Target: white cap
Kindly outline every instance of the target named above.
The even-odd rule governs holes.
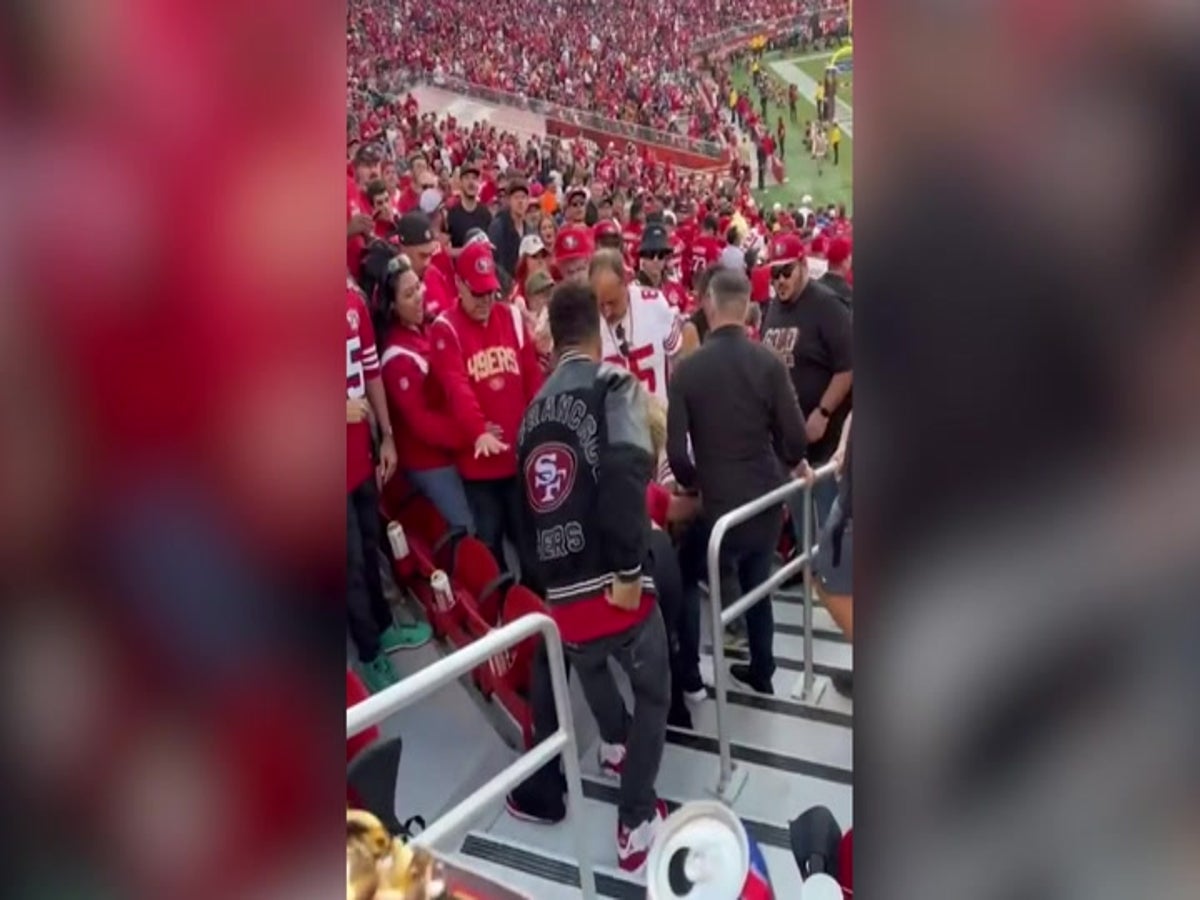
[[[781,203],[777,202],[773,204],[773,211],[778,213],[782,211],[783,207]]]
[[[801,206],[811,206],[813,203],[813,199],[812,195],[806,194],[801,198]]]
[[[441,191],[435,188],[427,188],[421,194],[419,200],[419,207],[422,213],[430,215],[440,209],[443,204],[443,195]]]
[[[519,256],[533,256],[546,250],[545,244],[539,236],[535,234],[531,234],[523,237],[519,246]]]
[[[738,270],[743,270],[745,267],[745,259],[743,251],[737,247],[729,245],[722,250],[718,260],[718,265],[723,268]]]

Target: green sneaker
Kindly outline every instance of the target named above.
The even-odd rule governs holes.
[[[432,636],[432,630],[430,625],[424,622],[418,621],[406,624],[394,623],[380,635],[381,646],[384,653],[388,653],[402,649],[412,649],[422,646],[430,641]]]
[[[372,694],[377,693],[399,682],[399,678],[385,652],[380,652],[374,659],[368,662],[359,662],[358,669],[365,684]]]

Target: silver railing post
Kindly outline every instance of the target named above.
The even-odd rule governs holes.
[[[811,582],[812,530],[812,485],[802,480],[792,480],[776,489],[744,504],[720,517],[713,526],[708,545],[708,570],[710,609],[712,624],[713,685],[717,712],[717,736],[719,752],[719,773],[714,795],[729,803],[736,797],[745,781],[745,774],[733,766],[730,738],[726,724],[728,704],[723,640],[724,627],[770,596],[775,589],[803,569],[805,585],[804,640],[805,689],[804,700],[813,703],[812,678],[813,635]],[[725,538],[730,529],[768,510],[777,507],[802,489],[804,493],[802,513],[803,552],[777,570],[762,583],[749,589],[726,607],[722,608],[720,576],[720,551]],[[828,463],[815,471],[813,483],[832,476],[835,470],[834,463]]]
[[[713,527],[708,546],[708,588],[712,626],[713,683],[717,717],[717,733],[719,748],[719,774],[715,793],[718,798],[725,799],[730,785],[732,770],[731,750],[725,725],[727,699],[726,694],[724,641],[721,596],[720,548],[735,511],[720,518]]]
[[[472,643],[348,709],[346,713],[347,737],[352,737],[388,718],[477,667],[501,652],[540,632],[544,637],[550,665],[552,688],[559,724],[555,733],[524,754],[441,816],[414,839],[414,843],[430,847],[457,834],[487,806],[502,799],[504,795],[559,755],[563,755],[569,800],[577,814],[573,825],[582,896],[587,900],[596,900],[597,895],[593,866],[588,855],[582,815],[583,801],[582,785],[561,640],[557,626],[549,616],[540,613],[526,615],[509,624],[490,632]]]
[[[592,900],[595,896],[595,879],[583,822],[584,801],[578,751],[576,741],[569,690],[569,684],[562,645],[557,626],[553,630],[553,640],[547,641],[547,652],[549,660],[553,695],[560,732],[564,733],[565,737],[562,755],[567,787],[569,809],[576,811],[572,828],[580,878],[580,886],[585,898]]]
[[[812,579],[813,527],[815,515],[812,484],[808,483],[805,487],[803,502],[803,545],[805,561],[803,571],[804,594],[803,605],[804,697],[812,696],[813,681],[813,584]]]

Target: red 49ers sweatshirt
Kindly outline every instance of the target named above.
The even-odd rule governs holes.
[[[457,456],[457,466],[463,478],[475,480],[497,479],[514,476],[517,468],[515,448],[517,432],[524,411],[541,386],[543,378],[532,336],[528,334],[519,310],[513,305],[495,302],[485,324],[468,317],[457,304],[436,318],[430,330],[433,369],[446,392],[451,410],[471,440]],[[499,427],[499,438],[509,448],[497,456],[474,458],[474,441],[488,430],[489,423]]]

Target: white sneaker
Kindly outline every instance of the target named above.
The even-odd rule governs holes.
[[[708,698],[707,691],[703,688],[697,689],[699,690],[689,692],[685,690],[684,695],[685,699],[694,703],[699,703]]]
[[[640,874],[648,860],[648,853],[662,823],[668,817],[668,809],[663,799],[657,799],[656,804],[655,815],[631,830],[618,823],[617,835],[618,865],[622,871],[634,875]]]
[[[619,779],[622,771],[626,755],[626,747],[622,744],[610,744],[601,740],[598,751],[599,762],[601,774],[608,777]]]

